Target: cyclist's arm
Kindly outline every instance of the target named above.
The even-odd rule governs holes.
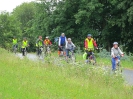
[[[72,41],[72,46],[75,48],[76,47],[74,43]]]
[[[67,42],[67,38],[65,36],[65,45]]]
[[[125,55],[124,54],[118,46],[118,51],[121,56]]]
[[[28,40],[27,42],[27,46],[25,47],[29,47],[30,46]]]
[[[58,46],[62,46],[60,45],[61,43],[61,38],[59,36],[59,38]]]
[[[68,42],[66,42],[65,48],[68,49]]]
[[[86,49],[88,49],[88,43],[85,39],[84,43],[86,44],[84,44]]]
[[[112,47],[111,52],[111,57],[115,58],[114,51]]]
[[[93,44],[97,49],[97,44],[95,40],[93,40]]]
[[[46,45],[45,39],[43,42],[44,46]]]
[[[52,42],[50,40],[49,45],[52,45]]]

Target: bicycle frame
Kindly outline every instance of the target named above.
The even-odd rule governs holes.
[[[65,56],[65,47],[61,46],[62,52],[61,50],[60,56]]]
[[[45,46],[45,55],[48,56],[46,55],[51,54],[50,46]]]
[[[66,56],[66,61],[69,62],[67,61],[72,61],[74,63],[76,60],[76,56],[75,58],[74,51],[72,50],[69,51],[69,56]]]
[[[39,58],[40,57],[43,51],[43,47],[39,47],[39,51],[38,49],[39,53],[38,51]]]
[[[28,49],[24,48],[22,50],[22,56],[26,56],[27,54],[27,50]]]
[[[120,60],[116,55],[115,60],[115,66],[116,70],[120,70],[121,66],[120,64]],[[121,71],[122,73],[122,70]]]
[[[16,55],[17,49],[17,45],[14,45],[13,47],[13,51]]]

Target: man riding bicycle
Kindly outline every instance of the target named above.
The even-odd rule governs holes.
[[[23,57],[24,55],[25,57],[25,50],[27,50],[27,48],[29,45],[27,40],[26,37],[24,37],[22,43],[22,47],[21,48]]]
[[[116,69],[116,57],[120,62],[120,56],[122,56],[123,58],[124,55],[120,48],[118,46],[118,42],[114,42],[113,45],[112,49],[111,50],[112,64],[112,71],[115,71]]]
[[[98,49],[97,45],[94,39],[93,39],[91,34],[88,34],[86,39],[85,40],[85,50],[87,54],[86,57],[86,61],[84,62],[88,63],[89,62],[88,58],[92,55],[94,57],[93,53],[94,49],[94,46],[97,50]]]
[[[13,51],[15,46],[17,49],[18,46],[18,42],[16,37],[14,35],[12,42],[13,40]]]
[[[38,55],[41,53],[39,52],[41,47],[42,49],[44,45],[43,43],[42,36],[39,36],[39,37],[36,42],[36,47],[37,55]]]
[[[59,38],[58,46],[59,46],[58,54],[60,57],[61,51],[63,51],[64,56],[65,54],[65,46],[67,41],[66,37],[64,33],[63,32]]]
[[[47,36],[44,41],[45,50],[45,54],[47,51],[47,47],[49,47],[53,44],[52,43],[49,38],[48,36]]]
[[[74,51],[75,47],[76,47],[73,43],[71,39],[72,38],[68,38],[68,39],[65,46],[66,50],[66,59],[70,58],[69,57],[69,53],[70,51]]]

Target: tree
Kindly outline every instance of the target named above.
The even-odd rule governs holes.
[[[20,37],[21,35],[21,31],[19,25],[21,24],[17,21],[16,20],[12,15],[7,12],[2,12],[0,15],[0,39],[1,45],[0,46],[5,48],[9,48],[7,49],[11,48],[12,44],[12,40],[13,36],[15,36]]]

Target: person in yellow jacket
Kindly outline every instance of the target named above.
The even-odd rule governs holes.
[[[88,63],[89,62],[88,57],[93,54],[94,48],[98,49],[97,45],[94,39],[93,39],[91,34],[88,34],[86,39],[85,40],[84,44],[85,48],[86,56],[86,63]]]
[[[25,56],[25,52],[24,54],[25,50],[27,50],[27,48],[29,45],[27,40],[26,37],[24,37],[22,43],[22,48],[21,46],[22,51],[22,55]]]
[[[15,46],[17,49],[18,46],[18,42],[16,37],[14,36],[12,40],[13,46],[13,51]]]
[[[40,48],[43,48],[44,46],[42,38],[42,36],[39,36],[36,42],[36,51],[38,56],[40,53]]]

